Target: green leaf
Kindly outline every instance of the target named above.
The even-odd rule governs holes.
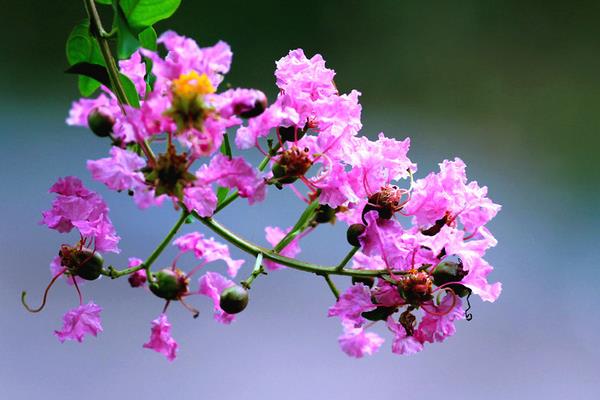
[[[67,40],[66,47],[66,55],[68,63],[72,65],[83,63],[103,65],[104,61],[97,41],[89,34],[89,20],[84,20],[77,24],[71,32]],[[94,79],[90,75],[80,74],[78,84],[80,92],[83,96],[91,96],[99,87],[101,82]]]
[[[141,47],[145,48],[149,50],[156,51],[157,49],[157,36],[156,31],[151,26],[139,33],[138,37]]]
[[[112,0],[95,0],[95,2],[99,4],[110,5],[112,4]]]
[[[105,67],[101,65],[84,62],[80,62],[69,67],[65,72],[71,74],[75,74],[91,78],[100,83],[110,88],[110,79],[107,71]]]
[[[100,83],[95,80],[85,76],[78,76],[78,88],[81,95],[85,97],[89,97],[93,95],[96,90],[100,87]]]
[[[220,187],[220,185],[217,190],[217,204],[221,204],[225,199],[227,196],[229,192],[229,189],[224,187]]]
[[[170,17],[176,10],[179,6],[182,0],[119,0],[119,3],[130,26],[135,30],[141,31],[159,21]]]
[[[126,76],[122,74],[119,74],[119,78],[122,86],[126,95],[128,104],[135,108],[139,108],[140,106],[139,100],[139,96],[136,88],[133,82]]]
[[[117,57],[120,59],[127,59],[140,47],[140,43],[136,34],[131,28],[121,9],[115,4],[113,5],[114,13],[113,28],[117,28]]]
[[[223,137],[223,141],[220,148],[220,152],[224,155],[226,155],[231,161],[232,155],[232,151],[229,139],[227,132],[226,132]]]

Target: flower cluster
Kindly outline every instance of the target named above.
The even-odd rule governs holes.
[[[381,322],[393,333],[392,352],[407,355],[421,351],[425,343],[441,342],[455,333],[455,322],[467,317],[462,305],[473,293],[485,301],[495,302],[501,292],[501,283],[487,283],[492,268],[482,257],[497,242],[486,226],[501,208],[487,197],[487,188],[467,180],[465,163],[458,158],[440,163],[440,170],[416,180],[417,165],[408,158],[410,139],[398,140],[380,133],[374,140],[358,134],[362,130],[360,92],[339,93],[334,81],[335,73],[319,54],[309,58],[298,48],[276,62],[275,76],[278,94],[271,104],[260,90],[245,88],[220,89],[232,62],[232,52],[224,41],[202,49],[193,40],[170,31],[158,38],[167,55],[141,48],[119,64],[119,71],[133,82],[139,98],[139,107],[123,103],[108,86],[95,99],[81,99],[72,104],[67,124],[88,127],[95,133],[112,141],[107,157],[86,162],[92,177],[112,190],[127,192],[140,209],[167,203],[184,212],[179,222],[147,261],[130,257],[128,267],[121,271],[104,267],[100,253],[117,252],[118,239],[103,200],[72,177],[61,179],[50,189],[57,197],[50,210],[43,213],[43,224],[64,234],[76,227],[81,236],[75,245],[61,245],[59,256],[52,262],[53,282],[62,275],[79,290],[78,283],[105,275],[114,278],[127,275],[131,286],[141,288],[166,301],[162,312],[152,323],[150,340],[142,346],[174,359],[178,350],[166,313],[169,303],[178,302],[197,318],[199,311],[187,303],[191,295],[206,295],[213,303],[215,320],[228,325],[247,306],[249,285],[261,274],[288,266],[325,276],[337,299],[327,315],[340,318],[343,333],[339,338],[340,349],[354,358],[375,353],[385,340],[371,328]],[[215,223],[212,216],[240,196],[252,205],[265,199],[268,187],[292,191],[308,208],[293,227],[265,226],[266,240],[274,249],[270,251],[247,242]],[[301,263],[294,259],[300,252],[300,240],[323,223],[347,223],[351,252],[337,268]],[[101,332],[98,305],[84,304],[80,293],[80,305],[65,315],[63,330],[55,332],[61,342],[67,339],[81,341],[84,335]],[[220,236],[258,258],[251,276],[239,284],[233,281],[245,261],[232,259],[227,245],[196,231],[173,239],[180,226],[190,217],[200,220]],[[180,252],[166,268],[153,272],[150,266],[170,241]],[[228,278],[211,270],[198,278],[195,290],[191,280],[199,270],[216,261],[225,263]],[[336,274],[352,276],[352,285],[340,295],[329,277]],[[261,151],[266,159],[256,167],[235,152],[250,149]],[[181,267],[183,255],[190,253],[196,261],[189,269]]]

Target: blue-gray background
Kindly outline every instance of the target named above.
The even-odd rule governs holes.
[[[37,225],[42,210],[48,208],[52,197],[45,192],[58,176],[77,175],[106,197],[122,240],[122,255],[107,257],[112,264],[124,265],[128,256],[146,257],[174,222],[175,214],[169,207],[139,212],[126,196],[112,193],[91,180],[84,161],[105,156],[106,144],[86,131],[63,125],[70,101],[77,97],[75,79],[62,73],[66,65],[63,44],[73,23],[84,16],[80,2],[4,2],[0,62],[0,171],[2,185],[0,247],[0,398],[21,399],[193,398],[204,399],[354,399],[389,396],[417,399],[531,399],[600,398],[598,283],[599,214],[598,157],[600,118],[600,8],[597,2],[472,1],[435,3],[390,1],[212,2],[185,0],[176,15],[158,29],[174,29],[208,46],[220,38],[232,44],[235,62],[228,79],[232,84],[258,87],[274,95],[274,61],[294,48],[304,47],[309,55],[319,51],[338,73],[336,82],[343,92],[355,88],[362,92],[364,133],[412,137],[411,159],[419,163],[421,177],[445,158],[460,156],[467,162],[469,177],[489,186],[491,197],[504,208],[490,226],[500,243],[486,257],[497,268],[490,278],[504,283],[504,291],[495,305],[474,300],[474,320],[460,323],[456,335],[443,344],[429,345],[423,353],[408,358],[392,355],[389,339],[377,355],[359,361],[346,357],[338,348],[339,322],[325,317],[333,298],[321,279],[287,269],[256,280],[249,307],[231,327],[213,322],[206,298],[194,299],[203,314],[195,321],[178,305],[169,310],[174,334],[182,349],[172,365],[156,353],[140,348],[148,338],[150,321],[159,314],[162,302],[141,290],[129,289],[126,281],[101,280],[85,286],[84,295],[102,305],[104,331],[98,339],[87,338],[84,344],[58,342],[51,332],[60,326],[63,312],[77,304],[73,290],[62,283],[54,288],[45,312],[31,316],[19,304],[19,292],[26,288],[35,303],[49,279],[48,264],[61,243],[73,240]],[[272,189],[267,203],[248,209],[242,201],[221,214],[220,220],[249,238],[261,242],[265,223],[289,225],[302,207],[289,196]],[[342,226],[324,227],[303,242],[304,259],[334,264],[345,252]],[[167,264],[174,253],[171,249],[158,263]]]

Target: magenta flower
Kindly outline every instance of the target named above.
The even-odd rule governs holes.
[[[75,226],[84,238],[94,242],[95,250],[100,251],[119,252],[117,245],[120,239],[117,235],[108,215],[109,210],[102,198],[97,194],[85,188],[80,180],[74,177],[60,178],[51,188],[49,192],[57,194],[50,210],[43,212],[43,218],[41,223],[62,233],[69,233]]]
[[[289,52],[289,54],[275,63],[277,67],[275,74],[277,81],[277,86],[284,92],[298,98],[306,99],[306,101],[314,101],[331,96],[338,93],[333,81],[336,72],[325,67],[325,62],[321,55],[318,54],[309,59],[305,55],[302,49],[297,49]]]
[[[167,31],[159,37],[158,42],[164,45],[168,52],[164,60],[155,53],[142,49],[142,53],[153,61],[153,68],[152,72],[157,76],[157,84],[162,88],[163,82],[172,80],[177,78],[181,75],[189,72],[193,70],[201,74],[206,74],[210,80],[213,86],[217,87],[222,80],[224,75],[229,71],[232,59],[232,53],[229,45],[224,42],[220,41],[212,47],[200,48],[194,40],[178,34],[172,31]]]
[[[131,287],[141,287],[146,283],[147,279],[146,271],[144,269],[140,269],[133,273],[128,277],[128,281]],[[136,267],[142,264],[144,260],[134,257],[130,257],[128,260],[128,267]]]
[[[79,342],[82,342],[85,335],[88,334],[95,336],[104,329],[102,329],[99,313],[102,311],[102,308],[92,302],[85,305],[81,305],[67,312],[63,318],[63,326],[62,330],[53,332],[62,344],[66,340],[75,340]]]
[[[392,317],[389,317],[387,321],[387,326],[395,335],[392,346],[392,352],[396,354],[403,355],[409,355],[417,353],[423,350],[423,343],[414,336],[407,335],[405,328],[401,324],[394,321]]]
[[[457,158],[453,161],[444,160],[440,165],[440,173],[430,173],[426,178],[415,181],[410,201],[406,205],[405,212],[413,216],[415,224],[427,229],[432,226],[439,220],[445,218],[447,223],[451,224],[458,218],[467,232],[474,233],[497,214],[501,206],[493,203],[487,196],[487,187],[480,188],[476,182],[471,182],[467,184],[466,167],[462,160]]]
[[[214,318],[215,320],[224,324],[230,324],[235,319],[235,315],[227,313],[220,308],[220,295],[225,289],[235,285],[236,283],[215,272],[208,272],[199,279],[199,293],[208,297],[213,301],[214,309]]]
[[[216,208],[218,199],[210,185],[199,184],[201,185],[188,187],[184,189],[183,203],[189,211],[196,211],[201,217],[208,217],[212,216]]]
[[[212,238],[205,238],[203,234],[198,232],[193,232],[188,234],[181,236],[174,241],[173,245],[177,246],[181,253],[192,252],[197,259],[203,260],[203,264],[221,260],[225,262],[228,268],[228,274],[233,277],[236,275],[239,269],[246,260],[235,260],[231,258],[228,246],[218,242]]]
[[[363,323],[364,319],[361,315],[364,312],[373,310],[377,307],[371,302],[371,293],[369,289],[366,285],[360,283],[351,286],[342,294],[334,306],[329,309],[328,314],[329,317],[335,316],[339,317],[342,321],[351,321],[357,324]]]
[[[247,198],[250,204],[263,200],[265,196],[266,186],[264,179],[260,177],[255,169],[241,157],[235,157],[230,159],[222,154],[218,154],[212,158],[210,164],[204,164],[196,173],[198,180],[204,184],[209,184],[215,182],[219,185],[224,187],[237,189],[240,197]]]
[[[426,312],[419,325],[415,335],[418,336],[421,342],[427,342],[431,343],[444,341],[446,338],[454,335],[456,331],[454,324],[455,320],[460,320],[465,318],[461,300],[449,294],[445,296],[440,305],[436,306],[431,305],[426,308],[430,311]]]
[[[357,358],[361,358],[366,355],[372,355],[379,349],[385,340],[375,333],[371,332],[367,332],[361,327],[355,327],[351,321],[347,321],[343,322],[344,332],[338,339],[340,347],[347,355]]]
[[[139,170],[146,164],[143,158],[132,152],[113,146],[110,150],[111,158],[103,158],[95,161],[87,160],[87,167],[90,171],[94,179],[103,183],[112,190],[133,190],[144,185],[144,176]]]
[[[148,342],[143,344],[143,348],[147,348],[162,354],[170,361],[174,361],[178,348],[178,344],[171,336],[171,325],[168,321],[166,314],[163,313],[156,319],[152,321],[152,325],[150,338]]]

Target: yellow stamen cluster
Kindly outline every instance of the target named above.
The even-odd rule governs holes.
[[[176,96],[186,98],[192,98],[198,95],[204,95],[214,93],[215,89],[206,74],[199,75],[195,70],[188,73],[180,75],[178,79],[172,81],[172,88],[173,92]]]

